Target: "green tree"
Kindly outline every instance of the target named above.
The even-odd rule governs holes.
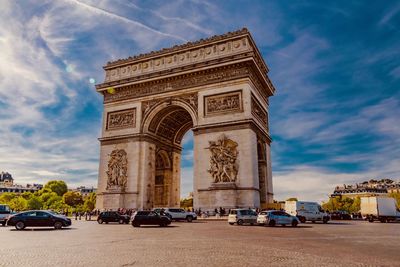
[[[181,199],[180,202],[180,207],[183,208],[189,208],[193,207],[193,198],[184,198],[186,199]]]
[[[397,203],[397,205],[400,209],[400,192],[392,192],[394,193],[390,193],[389,196],[395,198],[395,199]]]
[[[50,181],[44,186],[45,190],[47,188],[56,193],[60,196],[63,196],[68,190],[67,186],[65,182],[60,180],[52,180],[54,181]]]
[[[8,203],[11,209],[15,211],[22,211],[27,209],[27,200],[26,200],[22,197],[18,197],[14,198]]]
[[[84,205],[83,207],[85,211],[91,211],[95,208],[96,202],[96,193],[92,192],[86,197],[84,201]]]
[[[14,193],[6,192],[0,195],[0,203],[3,204],[9,204],[11,200],[17,197],[18,196]]]
[[[33,194],[30,192],[25,192],[21,194],[21,198],[22,197],[27,200],[29,200],[32,196]]]
[[[43,208],[43,202],[40,198],[36,196],[32,196],[28,201],[27,199],[27,205],[28,209],[35,210],[39,210]]]
[[[360,199],[358,198],[354,199],[346,197],[337,196],[335,197],[331,197],[327,202],[322,205],[323,209],[327,210],[331,212],[340,210],[341,211],[345,211],[349,213],[358,212],[360,208]]]
[[[295,197],[291,197],[291,198],[286,199],[286,201],[297,201],[299,200]]]
[[[83,200],[82,196],[79,192],[71,191],[67,191],[63,196],[63,202],[68,205],[72,207],[76,207],[81,204],[83,204]]]

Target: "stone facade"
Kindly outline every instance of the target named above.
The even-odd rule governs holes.
[[[100,156],[97,208],[102,209],[130,208],[145,209],[156,207],[178,207],[180,202],[180,179],[181,143],[183,135],[192,128],[194,134],[194,208],[205,210],[217,207],[260,207],[273,201],[273,195],[268,118],[268,98],[274,94],[275,90],[267,75],[268,69],[259,52],[249,32],[244,29],[238,31],[150,53],[108,63],[105,67],[106,75],[104,83],[97,85],[97,91],[104,95],[104,109]]]

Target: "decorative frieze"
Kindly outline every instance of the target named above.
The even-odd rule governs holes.
[[[195,74],[186,74],[161,80],[131,85],[121,88],[115,88],[114,90],[104,91],[104,102],[107,103],[116,101],[136,98],[151,95],[159,94],[189,88],[228,81],[230,80],[248,77],[252,70],[250,65],[244,63],[242,64],[234,64],[229,66],[217,68],[212,70],[207,70],[199,72]],[[260,92],[267,97],[265,88],[259,88]]]
[[[107,113],[107,123],[106,130],[116,130],[128,128],[134,128],[136,125],[136,108],[132,108],[134,109],[128,109],[120,111],[111,112]]]
[[[252,95],[251,98],[251,111],[254,117],[259,120],[262,124],[262,125],[266,127],[267,132],[269,132],[269,128],[268,115],[267,111],[263,108],[256,98]]]
[[[211,175],[214,183],[231,183],[237,181],[238,170],[239,166],[236,162],[238,154],[239,153],[237,149],[238,143],[228,138],[224,134],[216,141],[209,141],[209,147],[206,149],[209,149],[211,153],[210,162],[210,168],[208,171]]]
[[[226,93],[208,96],[204,96],[204,105],[205,103],[204,114],[205,116],[228,113],[237,112],[243,112],[242,105],[242,91],[236,91],[234,92]]]

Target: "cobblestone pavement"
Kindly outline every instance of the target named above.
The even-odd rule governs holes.
[[[400,223],[386,224],[362,222],[334,222],[326,225],[320,224],[303,224],[296,228],[287,227],[231,226],[225,221],[205,221],[173,223],[169,228],[147,227],[134,228],[130,225],[107,224],[100,225],[93,221],[73,221],[72,228],[59,230],[37,228],[18,231],[11,227],[0,227],[0,266],[171,266],[400,266]]]

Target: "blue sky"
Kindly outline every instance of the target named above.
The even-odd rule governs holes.
[[[246,27],[250,30],[270,69],[270,76],[277,90],[276,95],[270,99],[270,111],[274,189],[276,199],[282,200],[293,195],[305,200],[324,200],[337,184],[352,183],[378,177],[400,179],[400,3],[396,1],[290,1],[91,1],[16,1],[0,0],[0,106],[0,170],[11,172],[18,183],[43,182],[57,178],[66,180],[71,187],[79,185],[96,186],[97,180],[102,104],[101,96],[95,92],[94,83],[101,83],[105,77],[102,67],[106,62]],[[185,137],[185,149],[183,154],[182,181],[183,195],[191,190],[191,179],[192,138],[190,132]]]

